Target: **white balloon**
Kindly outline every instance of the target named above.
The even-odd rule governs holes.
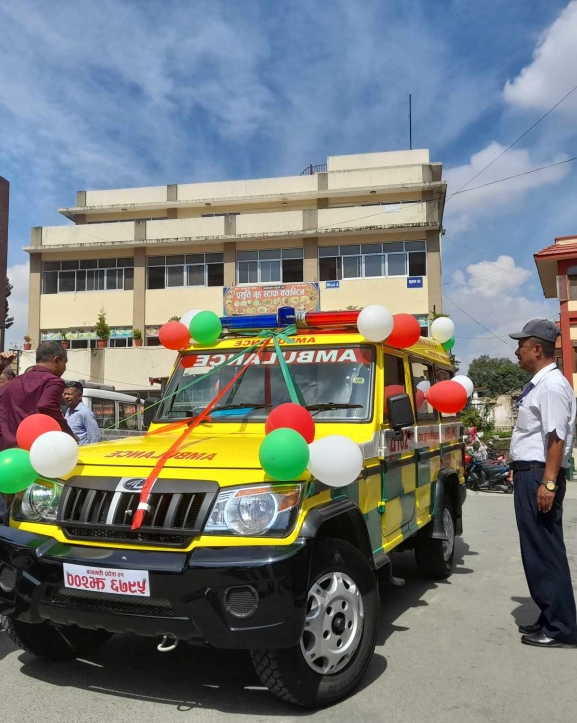
[[[192,320],[200,311],[201,310],[190,310],[184,313],[179,321],[184,324],[188,329]]]
[[[352,483],[357,479],[363,467],[363,455],[360,446],[347,437],[336,435],[332,435],[313,442],[309,445],[310,453],[310,459],[308,469],[319,481],[331,487],[342,487]]]
[[[368,341],[380,342],[385,340],[392,332],[394,323],[393,317],[389,310],[380,305],[374,304],[363,308],[358,316],[357,325],[359,331]]]
[[[430,389],[431,385],[430,381],[426,380],[423,380],[417,384],[417,389],[421,390],[424,394]]]
[[[49,431],[39,436],[32,445],[30,451],[30,461],[33,467],[39,475],[49,478],[59,478],[69,474],[77,464],[79,456],[79,450],[76,441],[69,434],[59,431]]]
[[[436,341],[442,344],[450,340],[455,334],[455,326],[453,321],[447,317],[439,317],[432,322],[431,329],[431,334]]]
[[[465,388],[468,398],[472,395],[474,391],[474,383],[470,378],[465,375],[458,375],[453,377],[452,381],[456,382]]]

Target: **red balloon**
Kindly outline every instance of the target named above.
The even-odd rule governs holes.
[[[266,435],[279,428],[289,428],[301,434],[309,445],[313,442],[315,435],[315,424],[312,416],[310,412],[300,405],[293,403],[286,403],[280,405],[272,410],[267,419],[265,427]]]
[[[385,413],[388,413],[388,400],[389,396],[396,394],[405,393],[405,388],[401,385],[396,384],[392,385],[385,386]]]
[[[23,420],[17,428],[16,439],[18,446],[22,449],[29,450],[36,439],[43,434],[50,431],[62,431],[59,423],[51,417],[45,414],[38,413],[31,415]]]
[[[159,331],[159,339],[162,345],[168,349],[178,351],[188,346],[190,342],[190,331],[182,322],[171,321],[164,324]]]
[[[416,318],[409,314],[400,313],[393,316],[394,324],[393,330],[386,341],[387,345],[402,349],[408,348],[412,346],[419,340],[421,333],[420,325]]]
[[[431,386],[427,395],[427,399],[434,409],[447,414],[454,414],[459,412],[464,409],[467,403],[467,391],[457,382],[446,380],[437,383]]]

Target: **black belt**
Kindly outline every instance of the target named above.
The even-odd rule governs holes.
[[[528,471],[532,469],[544,469],[546,465],[544,462],[530,461],[514,461],[509,465],[513,471]]]

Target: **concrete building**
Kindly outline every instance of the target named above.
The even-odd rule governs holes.
[[[8,233],[9,211],[9,182],[0,175],[0,351],[4,351],[5,341],[6,298],[7,253],[8,249]]]
[[[70,366],[80,378],[111,381],[119,388],[141,387],[150,378],[168,374],[175,354],[158,348],[158,328],[173,316],[193,308],[209,309],[221,315],[273,311],[283,303],[305,309],[335,310],[381,302],[394,313],[404,312],[416,315],[426,336],[430,311],[442,309],[440,244],[446,188],[440,163],[430,163],[428,149],[329,157],[326,165],[307,168],[301,176],[77,192],[76,206],[60,210],[73,224],[32,229],[30,247],[30,283],[29,334],[34,341],[60,338],[64,329],[71,344]],[[96,351],[95,324],[99,310],[103,308],[113,331],[106,350]],[[146,345],[139,349],[131,347],[133,330],[141,329]]]
[[[534,256],[545,298],[558,298],[560,306],[560,319],[561,339],[558,345],[557,363],[577,394],[577,236],[556,237],[554,244],[539,251]]]

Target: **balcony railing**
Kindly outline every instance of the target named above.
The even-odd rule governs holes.
[[[300,174],[300,176],[304,176],[313,175],[317,173],[327,172],[327,164],[312,165],[312,164],[304,169]]]

